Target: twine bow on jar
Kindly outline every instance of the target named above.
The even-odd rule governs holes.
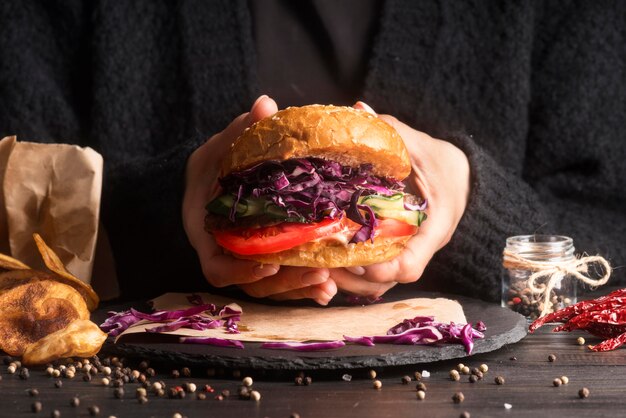
[[[608,281],[612,271],[611,267],[607,260],[600,256],[587,256],[564,262],[544,262],[531,260],[513,252],[505,249],[503,253],[503,266],[507,269],[513,269],[534,271],[528,278],[527,285],[532,294],[543,296],[543,305],[540,317],[548,313],[551,307],[550,296],[552,291],[555,287],[559,288],[561,282],[566,276],[574,278],[592,287],[597,287],[603,285]],[[601,277],[594,279],[588,276],[589,266],[595,263],[602,265],[604,273]],[[540,281],[546,282],[543,286],[538,286]]]

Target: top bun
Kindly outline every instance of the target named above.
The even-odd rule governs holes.
[[[317,105],[309,105],[301,107],[289,107],[257,122],[247,129],[233,143],[230,156],[224,161],[223,168],[224,175],[245,169],[263,161],[296,158],[315,157],[335,161],[345,166],[356,167],[364,163],[373,164],[372,175],[402,180],[410,174],[411,168],[407,150],[402,139],[395,129],[370,113],[349,107]]]

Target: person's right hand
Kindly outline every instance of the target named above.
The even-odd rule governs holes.
[[[204,231],[205,205],[220,192],[217,180],[220,174],[221,161],[226,157],[232,143],[244,130],[255,122],[276,112],[277,104],[267,96],[261,96],[254,104],[249,112],[239,116],[223,131],[215,135],[194,151],[188,160],[186,170],[186,182],[183,203],[183,224],[189,240],[198,255],[204,276],[211,285],[218,287],[237,285],[252,297],[268,297],[279,300],[309,298],[325,306],[337,292],[337,288],[333,280],[329,280],[329,269],[323,269],[296,267],[282,267],[272,264],[262,264],[254,261],[238,259],[223,252],[211,235]]]

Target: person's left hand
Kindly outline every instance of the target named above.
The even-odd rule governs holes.
[[[429,217],[421,226],[417,234],[408,241],[405,249],[394,259],[381,263],[360,267],[332,269],[330,275],[340,290],[355,295],[374,297],[380,296],[398,283],[409,283],[417,281],[434,254],[449,242],[465,210],[470,192],[470,168],[468,160],[463,152],[448,142],[433,138],[412,128],[389,115],[377,115],[383,120],[396,129],[403,139],[408,150],[412,169],[410,176],[406,180],[408,192],[417,194],[428,201],[427,213]],[[371,108],[359,101],[354,107],[376,114]]]

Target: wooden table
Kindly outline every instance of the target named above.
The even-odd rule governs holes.
[[[85,383],[78,372],[74,379],[62,378],[62,388],[55,387],[55,378],[46,376],[43,367],[31,368],[27,380],[8,373],[6,364],[0,371],[0,417],[36,416],[49,417],[55,408],[64,417],[89,417],[88,406],[99,406],[101,417],[171,417],[176,413],[189,417],[258,417],[287,418],[296,412],[301,417],[395,417],[414,416],[437,417],[459,417],[466,410],[473,417],[517,417],[624,416],[626,408],[626,349],[599,354],[577,344],[577,337],[584,336],[588,343],[600,341],[583,333],[550,333],[551,327],[547,326],[516,344],[503,347],[497,351],[467,358],[461,361],[472,368],[487,363],[489,370],[483,380],[471,384],[463,374],[459,382],[449,379],[449,371],[457,366],[459,360],[442,362],[416,367],[401,367],[376,370],[382,385],[380,390],[374,389],[368,370],[350,370],[351,381],[342,380],[343,370],[311,376],[313,380],[310,386],[296,386],[292,376],[282,374],[279,381],[269,375],[255,377],[253,388],[263,396],[259,402],[238,399],[237,392],[242,376],[233,379],[231,370],[216,371],[223,375],[207,378],[205,370],[192,370],[192,377],[175,379],[170,376],[172,366],[155,365],[157,374],[151,381],[163,380],[169,388],[187,382],[194,382],[200,390],[206,383],[216,390],[204,400],[196,400],[196,394],[189,394],[183,399],[159,398],[149,392],[147,404],[140,404],[134,396],[139,383],[126,383],[124,399],[115,399],[113,388],[102,386],[100,375]],[[403,375],[412,375],[416,371],[428,370],[432,375],[421,380],[427,385],[426,399],[417,400],[415,379],[407,385],[400,383]],[[553,379],[564,375],[569,378],[569,384],[553,387]],[[465,400],[457,405],[451,398],[456,392],[463,392]],[[220,401],[214,397],[223,390],[229,390],[232,395]],[[589,398],[580,399],[577,392],[584,387],[589,388]],[[33,414],[31,407],[35,401],[42,402],[42,411]],[[81,399],[78,407],[69,406],[74,395]],[[505,377],[505,385],[495,385],[495,376]],[[32,398],[27,391],[35,387],[40,394]],[[547,360],[550,354],[557,356],[554,362]]]

